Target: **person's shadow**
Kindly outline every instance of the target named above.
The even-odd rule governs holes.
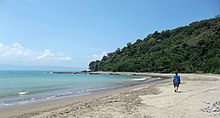
[[[175,93],[182,93],[182,91],[178,91]]]

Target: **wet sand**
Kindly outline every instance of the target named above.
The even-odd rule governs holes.
[[[158,118],[171,118],[175,117],[192,118],[220,117],[220,75],[206,74],[180,74],[182,79],[182,83],[180,86],[179,92],[175,94],[172,83],[172,78],[173,74],[144,73],[115,73],[118,74],[136,74],[144,76],[155,76],[168,77],[171,79],[165,79],[158,81],[131,86],[125,87],[118,89],[98,92],[90,95],[81,96],[77,97],[67,98],[40,103],[31,104],[10,108],[4,109],[0,109],[0,114],[1,118],[9,117],[20,118],[87,118],[93,117],[98,118],[149,118],[153,117]]]

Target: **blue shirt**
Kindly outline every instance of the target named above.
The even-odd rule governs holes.
[[[176,75],[175,75],[173,79],[173,83],[179,83],[180,85],[180,76]]]

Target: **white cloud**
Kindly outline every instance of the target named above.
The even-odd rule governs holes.
[[[50,63],[64,62],[68,62],[73,61],[73,60],[74,59],[69,56],[65,55],[62,53],[56,53],[51,50],[47,49],[46,49],[41,53],[36,52],[32,51],[31,50],[24,47],[20,44],[21,43],[16,42],[12,44],[14,45],[9,46],[3,45],[5,44],[0,43],[0,61],[5,60],[10,60],[10,62],[29,61],[31,60],[35,62],[33,63],[40,62],[38,63],[50,61]]]
[[[0,44],[0,48],[4,46],[1,42]]]
[[[70,57],[60,57],[62,58],[58,58],[58,60],[63,61],[70,61],[74,60]]]
[[[52,53],[52,51],[48,49],[44,50],[44,51],[40,56],[36,57],[37,60],[46,61],[52,60],[55,61],[72,61],[73,59],[71,57],[65,56],[61,53],[56,54]]]
[[[0,45],[0,53],[4,48],[4,46],[1,42]]]
[[[16,42],[11,46],[5,46],[4,44],[0,43],[0,57],[8,57],[12,58],[10,57],[21,56],[26,56],[30,55],[31,51],[30,50],[25,48],[20,44],[17,42]]]
[[[107,54],[105,51],[100,54],[94,54],[88,58],[91,58],[91,60],[101,60],[103,56],[106,56]]]
[[[54,54],[50,52],[52,51],[47,49],[43,52],[44,53],[36,58],[38,60],[51,60],[53,58]]]

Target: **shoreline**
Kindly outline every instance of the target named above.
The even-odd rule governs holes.
[[[35,104],[31,104],[10,108],[0,109],[0,115],[2,118],[11,117],[27,118],[32,117],[36,118],[53,117],[113,117],[135,117],[154,116],[158,117],[164,115],[164,113],[154,113],[154,110],[159,110],[162,105],[158,105],[160,108],[152,108],[146,104],[154,105],[161,101],[165,102],[164,105],[167,106],[166,102],[170,101],[165,99],[167,95],[171,95],[173,97],[180,97],[178,96],[173,96],[173,89],[171,81],[172,74],[148,73],[142,73],[142,75],[149,76],[169,77],[171,79],[163,79],[158,81],[154,81],[131,86],[124,87],[116,89],[105,91],[101,91],[88,95],[67,98],[63,98],[58,100],[54,100],[48,101],[41,103]],[[183,81],[183,83],[180,87],[181,92],[176,95],[188,94],[183,90],[187,88],[181,87],[190,84],[198,84],[198,82],[206,89],[208,85],[203,85],[205,82],[210,83],[215,89],[213,90],[219,91],[219,87],[212,85],[214,81],[217,85],[220,81],[220,76],[213,74],[180,74]],[[199,110],[203,116],[205,112],[200,109],[207,110],[201,107]],[[193,90],[191,91],[195,91],[195,86],[190,86],[188,87]],[[218,96],[214,96],[211,94],[215,101]],[[216,113],[220,116],[220,111]],[[149,97],[153,97],[154,99],[149,99]],[[168,88],[171,91],[167,91]],[[126,74],[131,74],[129,73],[123,73]],[[155,99],[156,96],[159,97]],[[183,108],[188,106],[183,106]],[[149,109],[154,109],[153,111]],[[195,93],[191,93],[194,95]],[[157,101],[151,101],[155,100]]]
[[[117,89],[119,89],[123,88],[137,85],[141,84],[150,82],[159,81],[163,78],[164,79],[168,77],[160,76],[152,76],[144,75],[136,75],[124,73],[116,74],[111,74],[111,72],[108,72],[108,74],[106,74],[107,72],[104,73],[100,72],[101,73],[97,73],[97,75],[102,75],[100,74],[109,75],[125,75],[126,77],[128,76],[136,78],[131,80],[134,81],[129,83],[123,84],[119,84],[114,86],[107,86],[99,89],[88,91],[90,92],[79,93],[64,95],[59,96],[55,97],[46,97],[45,99],[41,99],[33,101],[31,101],[23,103],[20,104],[20,103],[2,106],[0,106],[0,110],[9,108],[18,107],[31,104],[36,104],[43,103],[56,100],[69,98],[73,98],[81,96],[90,95],[95,93],[109,91]],[[69,74],[71,73],[72,75],[72,72],[68,73],[64,72],[64,73]],[[27,93],[29,93],[25,91],[25,95]],[[79,72],[78,74],[80,74]],[[23,94],[23,91],[22,92]]]
[[[67,96],[62,98],[54,99],[43,101],[36,102],[20,105],[11,106],[4,108],[0,108],[0,116],[4,118],[11,117],[19,117],[25,114],[30,113],[32,114],[32,111],[37,112],[42,112],[47,111],[50,109],[58,109],[67,106],[73,102],[77,102],[83,100],[92,100],[92,98],[105,97],[103,96],[115,94],[119,92],[131,89],[136,88],[140,86],[144,86],[147,84],[151,84],[158,81],[163,81],[167,80],[167,76],[152,76],[155,77],[160,77],[164,79],[152,80],[148,82],[141,83],[141,82],[133,84],[126,85],[124,86],[106,90],[102,90],[96,91],[90,94],[75,96]],[[100,72],[97,74],[108,74],[111,72]],[[132,74],[126,73],[120,73],[120,75],[130,75]],[[148,76],[150,75],[146,75],[144,76]],[[27,116],[23,117],[25,118]],[[143,76],[145,75],[140,75]]]

